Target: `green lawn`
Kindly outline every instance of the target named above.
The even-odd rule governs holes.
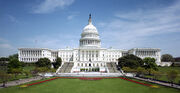
[[[159,87],[161,88],[153,88],[145,86],[127,81],[121,79],[115,78],[117,79],[105,79],[94,81],[83,80],[77,79],[59,79],[48,82],[47,82],[40,84],[31,86],[24,88],[20,88],[17,86],[1,89],[0,88],[0,93],[179,93],[180,91],[177,89],[170,88],[162,86]]]
[[[33,70],[35,67],[36,66],[26,66],[22,68],[26,71],[28,71]]]
[[[180,72],[180,67],[158,67],[159,71],[162,72],[168,72],[170,70],[178,70],[176,71]]]
[[[171,71],[169,70],[174,70],[178,71],[178,75],[176,79],[175,78],[175,83],[179,83],[180,81],[180,67],[158,67],[158,71],[162,73],[162,76],[158,79],[161,80],[168,81],[167,77],[166,73],[167,75],[167,72]],[[153,78],[153,76],[147,75],[146,76],[146,77]]]

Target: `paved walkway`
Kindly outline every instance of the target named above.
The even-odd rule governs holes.
[[[66,77],[118,77],[124,75],[121,73],[106,73],[92,72],[84,72],[86,73],[80,72],[82,73],[58,73],[53,76]]]
[[[155,83],[161,85],[175,88],[180,89],[180,85],[173,84],[173,85],[172,87],[170,83],[168,83],[162,82],[149,79],[146,79],[138,77],[132,77],[136,79],[145,81]]]
[[[23,84],[29,82],[37,80],[41,80],[43,78],[40,76],[36,76],[38,77],[33,77],[29,78],[16,80],[14,81],[10,81],[6,83],[6,87],[14,86]],[[0,83],[0,88],[4,88],[1,86],[4,84]]]

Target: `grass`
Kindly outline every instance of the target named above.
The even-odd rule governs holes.
[[[175,83],[179,83],[180,81],[180,67],[158,67],[158,72],[161,72],[162,74],[162,76],[158,79],[161,80],[168,81],[166,73],[170,71],[170,70],[174,70],[178,71],[178,75],[176,79],[175,78]],[[147,75],[145,77],[153,78],[153,76]]]
[[[36,66],[26,66],[22,68],[26,71],[28,71],[33,70],[35,67]]]
[[[20,79],[29,78],[32,77],[32,73],[31,75],[30,73],[28,77],[24,74],[19,74],[19,76],[18,74],[16,78],[13,76],[11,80],[12,82],[12,80],[16,80]],[[23,67],[24,72],[25,71],[28,71],[29,72],[35,68],[35,66],[27,66]]]
[[[11,79],[9,81],[17,80],[20,79],[29,78],[32,77],[32,73],[31,75],[30,73],[28,77],[24,74],[21,74],[17,75],[16,79],[15,76],[16,75],[12,75]],[[32,70],[36,67],[34,66],[26,66],[22,68],[24,69],[22,70],[30,72],[30,70]],[[2,82],[0,79],[0,84]]]
[[[170,70],[178,70],[176,71],[180,72],[180,67],[158,67],[159,71],[162,72],[168,72]]]
[[[161,88],[153,88],[145,86],[127,81],[121,79],[115,78],[117,79],[105,79],[94,81],[85,80],[75,79],[59,79],[48,82],[47,82],[40,84],[31,86],[24,88],[20,88],[17,86],[1,89],[0,88],[0,93],[38,93],[179,93],[179,90],[177,89],[169,88],[162,86],[159,87]]]

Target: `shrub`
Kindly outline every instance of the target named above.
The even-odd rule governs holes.
[[[41,58],[35,63],[37,67],[46,67],[50,68],[51,66],[51,61],[47,58]]]

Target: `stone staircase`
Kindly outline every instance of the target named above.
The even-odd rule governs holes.
[[[72,68],[74,64],[74,63],[65,62],[60,69],[58,73],[70,73]]]
[[[119,71],[118,72],[117,67],[115,63],[116,62],[110,62],[108,63],[107,64],[107,68],[108,66],[109,73],[118,73]]]

